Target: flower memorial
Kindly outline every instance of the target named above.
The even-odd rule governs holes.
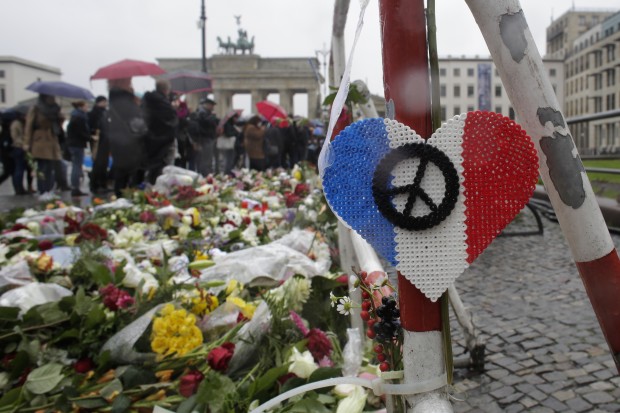
[[[375,334],[385,336],[384,351],[373,353],[374,343],[367,341],[364,353],[350,358],[347,333],[349,320],[335,311],[347,312],[354,304],[347,297],[348,284],[337,261],[336,221],[326,204],[315,172],[304,167],[261,173],[243,171],[232,177],[194,177],[176,169],[167,171],[151,189],[126,193],[121,199],[97,200],[92,207],[82,209],[57,201],[32,209],[11,211],[0,218],[0,344],[3,352],[0,367],[0,411],[74,412],[79,411],[146,412],[158,408],[176,412],[245,412],[291,389],[310,382],[348,374],[377,376],[384,357],[396,364],[397,329],[384,328]],[[383,401],[358,387],[313,390],[286,402],[270,411],[358,412],[383,408]],[[395,326],[397,315],[388,302],[381,304],[381,295],[368,306],[376,325],[388,322]],[[375,295],[387,285],[368,288]]]

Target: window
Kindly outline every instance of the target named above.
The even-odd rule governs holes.
[[[6,95],[5,88],[4,86],[0,86],[0,103],[6,103]]]
[[[453,116],[457,116],[461,114],[461,107],[459,106],[454,106],[454,109]]]
[[[461,93],[460,86],[461,85],[455,85],[453,90],[454,94],[454,97],[460,97],[460,91]]]
[[[495,69],[495,76],[498,77],[499,77],[499,73],[497,69]]]
[[[615,69],[612,69],[607,71],[607,86],[614,86],[616,81],[615,77]]]
[[[441,84],[440,87],[440,95],[441,97],[445,97],[446,95],[446,86],[445,84]]]
[[[501,115],[502,111],[502,106],[496,106],[495,108],[495,112],[498,113],[500,113]]]
[[[4,70],[0,70],[0,78],[5,78],[5,72]]]
[[[515,119],[515,112],[513,108],[511,107],[509,107],[509,118],[513,120]]]
[[[585,25],[586,23],[586,21],[585,16],[579,16],[578,19],[579,19],[579,23],[577,24],[581,25]]]
[[[475,70],[472,68],[468,68],[467,71],[467,76],[470,77],[474,77],[475,73]]]
[[[615,94],[610,94],[608,95],[607,96],[607,110],[614,110],[616,106],[615,103]]]
[[[556,75],[556,70],[555,68],[551,68],[549,71],[550,78],[551,77],[555,77]]]
[[[439,73],[440,71],[440,76],[441,76],[445,77],[447,73],[445,68],[440,68]]]
[[[446,115],[446,107],[442,105],[441,108],[441,116],[442,120],[446,120],[447,116]]]
[[[475,109],[473,105],[468,105],[467,107],[467,111],[470,112],[474,111]]]
[[[502,89],[501,85],[496,85],[495,88],[495,97],[501,97],[502,95]]]
[[[454,68],[453,71],[453,75],[456,77],[460,77],[460,68]]]
[[[474,86],[472,85],[468,85],[467,88],[467,96],[469,97],[473,97],[474,95]]]

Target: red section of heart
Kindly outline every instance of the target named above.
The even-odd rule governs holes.
[[[530,138],[520,126],[508,118],[492,112],[468,112],[464,127],[463,144],[464,189],[468,263],[472,263],[514,218],[528,202],[535,188],[538,178],[538,159],[536,150]]]

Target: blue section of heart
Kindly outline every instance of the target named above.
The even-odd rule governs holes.
[[[395,266],[397,264],[394,226],[380,214],[374,201],[372,190],[372,180],[375,169],[381,158],[390,151],[388,134],[385,128],[384,120],[380,118],[373,118],[356,122],[344,129],[331,144],[333,153],[334,163],[325,169],[323,183],[325,196],[334,212],[367,241],[385,259]]]

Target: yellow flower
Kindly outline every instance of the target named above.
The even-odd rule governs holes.
[[[199,315],[204,315],[209,313],[216,309],[219,305],[219,301],[216,295],[210,294],[205,295],[201,294],[201,296],[192,298],[192,313]]]
[[[75,242],[76,238],[80,235],[77,233],[73,234],[70,234],[66,236],[65,237],[65,241],[68,246],[74,246],[75,244]]]
[[[196,317],[183,309],[177,309],[171,304],[166,304],[160,312],[160,316],[154,318],[153,322],[151,338],[151,348],[160,358],[174,354],[181,356],[201,345],[203,341],[202,333],[196,325]]]
[[[162,226],[163,229],[166,230],[170,229],[174,224],[174,220],[172,217],[168,216],[167,216],[164,221],[163,225]]]
[[[209,255],[203,251],[197,250],[196,249],[194,257],[195,261],[209,260]]]
[[[243,284],[239,283],[236,279],[231,279],[228,284],[225,292],[227,296],[233,295],[234,296],[238,295],[243,289]]]
[[[297,181],[301,181],[303,178],[303,176],[300,170],[299,171],[298,169],[293,171],[293,178],[297,180]]]
[[[256,309],[256,306],[252,304],[247,302],[240,298],[235,296],[229,296],[226,301],[231,303],[237,307],[241,312],[243,316],[251,320],[253,316]]]
[[[37,269],[42,272],[46,272],[52,269],[53,265],[53,258],[43,252],[37,259],[36,262]]]

